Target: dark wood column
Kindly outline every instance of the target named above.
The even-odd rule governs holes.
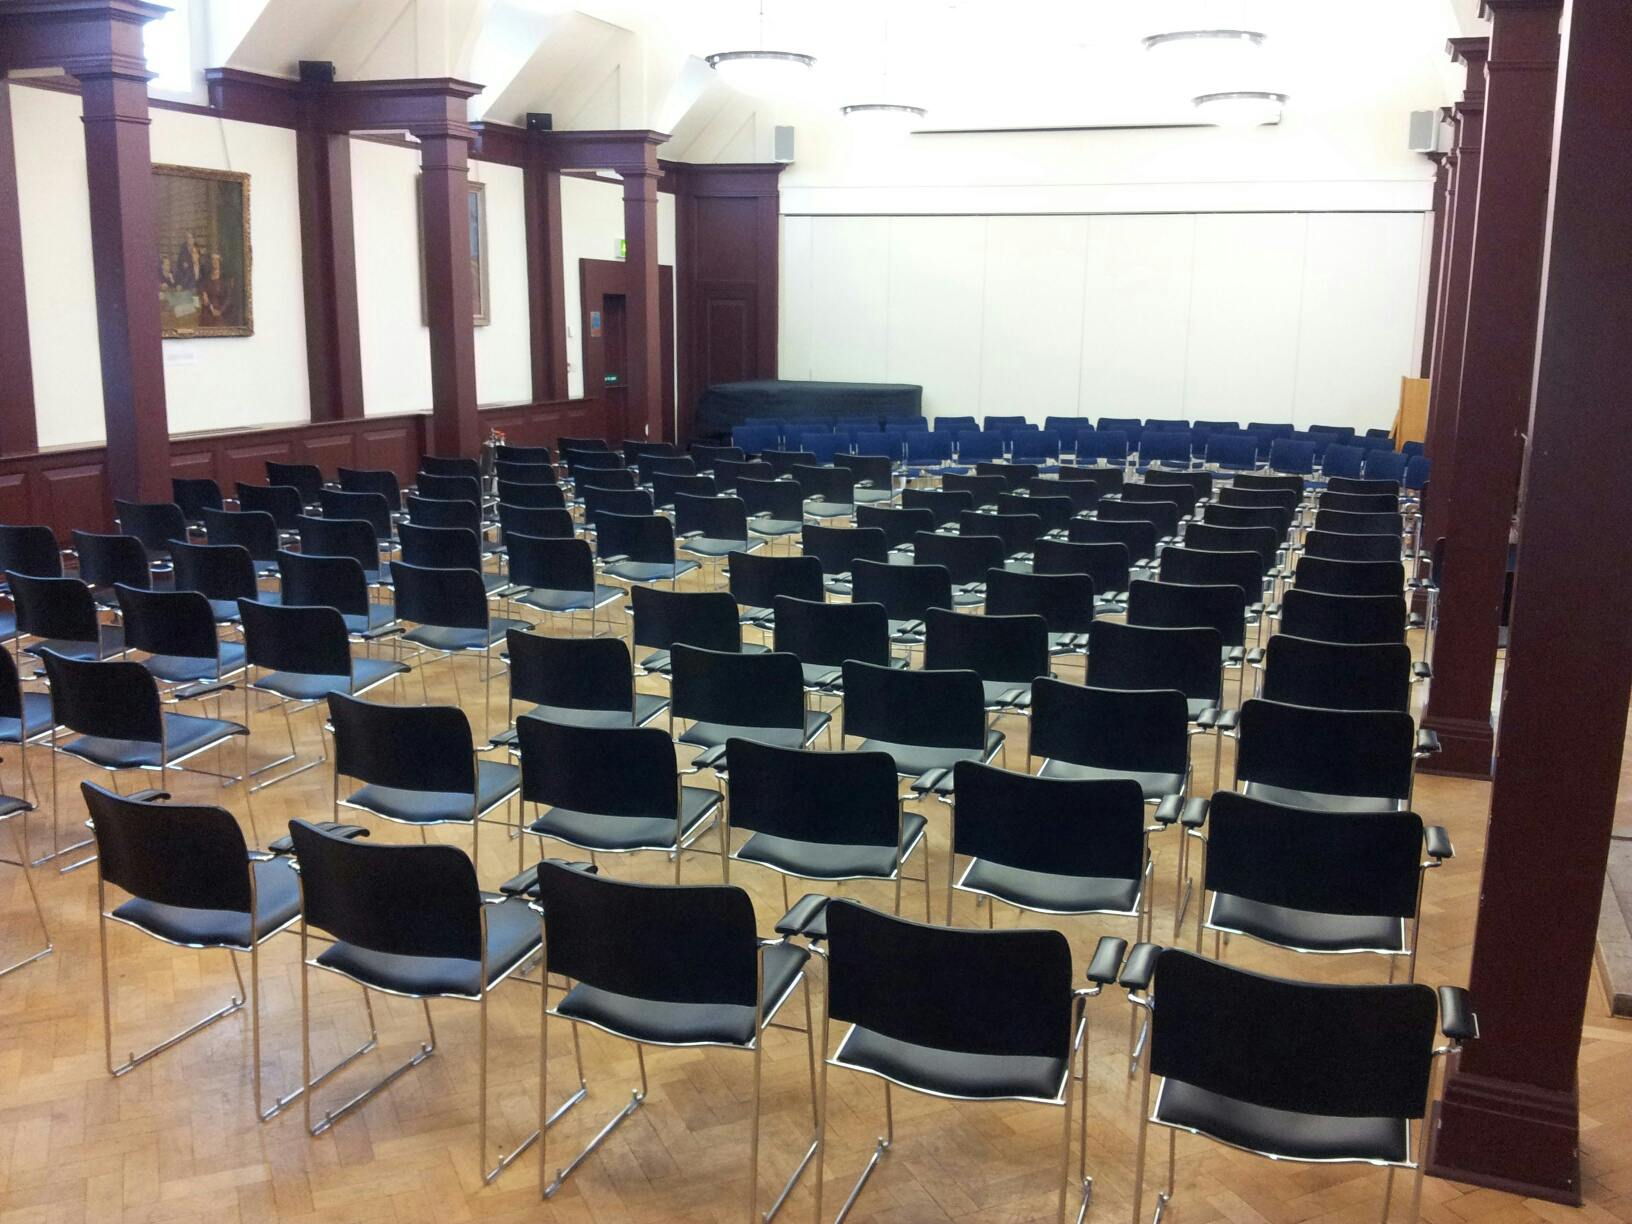
[[[470,264],[468,164],[470,137],[468,128],[463,135],[455,131],[420,131],[422,176],[421,185],[427,307],[430,336],[433,407],[432,438],[436,454],[476,456],[481,445],[475,377],[473,287]]]
[[[1433,351],[1440,310],[1439,294],[1448,226],[1448,188],[1451,175],[1451,167],[1447,153],[1428,154],[1435,164],[1436,170],[1434,181],[1432,211],[1432,232],[1425,299],[1426,301],[1420,361],[1420,377],[1427,378],[1431,376]]]
[[[1467,317],[1468,289],[1478,194],[1485,85],[1484,67],[1490,41],[1483,37],[1451,39],[1447,47],[1449,55],[1467,69],[1463,99],[1452,108],[1454,144],[1448,159],[1452,169],[1448,186],[1447,223],[1440,288],[1440,314],[1435,331],[1435,345],[1430,376],[1430,409],[1425,451],[1433,464],[1425,510],[1424,536],[1429,546],[1444,533],[1445,506],[1453,472],[1453,448]]]
[[[536,141],[530,145],[524,168],[524,181],[533,391],[534,400],[560,400],[568,398],[565,285],[561,209],[561,171],[548,166]]]
[[[36,411],[22,247],[21,224],[10,101],[10,87],[0,77],[0,301],[8,304],[0,314],[0,453],[21,453],[37,449]]]
[[[1524,446],[1526,411],[1533,372],[1558,52],[1558,21],[1562,0],[1483,0],[1492,21],[1478,199],[1469,287],[1469,306],[1448,488],[1434,472],[1442,505],[1451,506],[1434,646],[1435,672],[1423,724],[1438,733],[1444,750],[1430,762],[1434,772],[1488,776],[1494,739],[1490,710],[1510,537]]]
[[[1571,0],[1567,7],[1540,331],[1522,496],[1516,583],[1492,805],[1470,984],[1482,1031],[1448,1076],[1428,1167],[1437,1175],[1577,1205],[1582,1201],[1578,1151],[1577,1065],[1632,682],[1632,538],[1601,528],[1621,513],[1632,449],[1621,406],[1632,369],[1632,228],[1605,220],[1623,215],[1632,166],[1632,9],[1620,0]],[[1580,575],[1590,563],[1593,579],[1585,588]]]
[[[351,183],[350,134],[328,132],[305,123],[296,133],[304,301],[312,421],[360,419],[364,414]]]
[[[661,310],[657,250],[657,168],[623,169],[624,233],[626,246],[625,291],[626,352],[628,397],[625,420],[644,420],[646,437],[652,441],[672,439],[672,421],[665,430],[662,385],[666,372],[661,357]]]

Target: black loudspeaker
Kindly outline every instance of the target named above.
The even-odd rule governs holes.
[[[302,60],[298,64],[299,72],[299,79],[306,83],[319,83],[330,84],[336,80],[336,74],[335,65],[328,61]]]
[[[528,112],[526,119],[526,126],[529,131],[553,131],[553,114],[544,112]]]

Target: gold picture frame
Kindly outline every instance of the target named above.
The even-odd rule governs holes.
[[[164,164],[152,165],[161,333],[166,340],[253,336],[253,261],[250,215],[250,176],[246,173]]]
[[[468,185],[469,226],[471,254],[473,325],[477,327],[491,325],[486,188],[486,183],[471,181]],[[422,325],[429,326],[425,256],[422,178],[416,181],[416,206],[420,253]]]

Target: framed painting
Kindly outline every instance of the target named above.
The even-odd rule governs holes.
[[[485,326],[491,324],[488,265],[487,226],[487,207],[484,183],[472,182],[468,184],[468,226],[471,273],[472,278],[473,322],[475,326]],[[424,270],[424,243],[423,196],[416,194],[420,231],[422,321],[428,325],[429,318],[426,300],[426,280]]]
[[[157,259],[162,335],[166,338],[239,337],[253,335],[252,252],[250,233],[250,180],[248,174],[159,164],[152,166],[158,246]]]

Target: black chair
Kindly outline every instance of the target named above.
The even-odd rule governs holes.
[[[418,494],[409,494],[404,497],[408,522],[420,527],[439,528],[456,528],[466,530],[476,536],[485,551],[489,550],[484,534],[490,525],[484,521],[478,503],[460,498],[434,498]]]
[[[567,501],[564,489],[557,483],[531,483],[507,481],[501,478],[498,482],[496,490],[502,520],[502,506],[507,505],[546,509],[566,510]]]
[[[1055,573],[1019,572],[1000,568],[987,571],[985,611],[988,616],[1003,617],[1027,615],[1041,616],[1046,624],[1050,654],[1061,655],[1086,652],[1086,633],[1094,620],[1096,605],[1094,583],[1089,575],[1078,572]],[[1055,542],[1067,548],[1092,547]]]
[[[186,519],[180,507],[172,503],[138,503],[114,499],[115,525],[121,533],[137,537],[149,554],[150,560],[161,563],[169,559],[171,540],[186,540],[188,531]]]
[[[883,531],[877,528],[837,527],[805,523],[802,531],[801,548],[803,555],[817,557],[827,578],[826,590],[832,594],[851,595],[853,564],[861,559],[881,563],[888,562],[889,548]]]
[[[1342,644],[1311,640],[1280,633],[1271,636],[1266,647],[1259,696],[1284,704],[1355,710],[1409,710],[1412,679],[1431,675],[1426,664],[1413,664],[1409,648],[1403,643]]]
[[[304,506],[317,506],[325,482],[319,467],[314,464],[283,463],[269,460],[264,463],[268,486],[295,487]],[[240,492],[240,507],[246,509],[250,507],[243,506]]]
[[[1221,506],[1251,508],[1277,508],[1283,510],[1287,516],[1295,516],[1302,499],[1302,490],[1274,488],[1262,488],[1242,486],[1239,476],[1234,484],[1217,487],[1214,494],[1214,506],[1208,510]]]
[[[521,799],[544,809],[524,830],[538,837],[552,839],[594,854],[660,851],[673,857],[676,884],[680,881],[683,853],[712,825],[718,824],[725,853],[720,791],[686,785],[677,764],[674,741],[665,729],[657,727],[582,727],[539,718],[522,717],[516,723],[522,770]]]
[[[1068,541],[1075,543],[1104,544],[1109,543],[1121,545],[1126,550],[1131,566],[1143,570],[1151,566],[1157,554],[1159,541],[1154,523],[1142,520],[1120,521],[1101,517],[1093,519],[1074,519],[1068,530]]]
[[[1325,509],[1317,509],[1313,522],[1314,530],[1348,534],[1365,535],[1386,534],[1398,537],[1403,536],[1404,528],[1403,516],[1399,513],[1362,513]]]
[[[0,649],[0,742],[17,743],[21,754],[32,736],[49,732],[54,721],[51,717],[48,696],[44,694],[22,694],[15,667],[7,651]],[[56,850],[35,861],[30,847],[26,824],[28,814],[36,810],[36,805],[23,798],[0,794],[0,825],[16,819],[12,829],[16,859],[0,859],[0,863],[17,867],[21,872],[41,931],[43,946],[0,968],[0,978],[52,954],[54,947],[30,868],[55,856]],[[32,730],[28,714],[40,710],[25,703],[28,696],[43,699],[44,726]],[[26,797],[32,783],[24,759],[22,791]],[[14,928],[14,922],[8,922],[8,930]]]
[[[1157,1203],[1164,1209],[1174,1194],[1175,1144],[1181,1130],[1278,1161],[1365,1164],[1389,1168],[1384,1211],[1396,1168],[1415,1168],[1417,1175],[1408,1219],[1418,1219],[1425,1151],[1412,1161],[1411,1119],[1423,1119],[1432,1091],[1433,1058],[1477,1036],[1477,1023],[1464,990],[1443,986],[1439,992],[1439,1026],[1452,1043],[1442,1051],[1435,1049],[1436,992],[1419,984],[1340,985],[1304,983],[1259,975],[1180,951],[1147,944],[1134,948],[1120,977],[1132,1003],[1150,1016],[1150,1054],[1141,1090],[1133,1215],[1140,1220],[1149,1124],[1169,1128],[1168,1179]],[[1153,1111],[1151,1080],[1163,1079]],[[1418,1125],[1424,1147],[1431,1127]]]
[[[245,649],[242,643],[222,640],[216,629],[218,618],[210,600],[197,591],[153,591],[122,586],[115,588],[123,619],[125,648],[145,653],[144,666],[159,681],[170,688],[171,698],[180,700],[196,695],[192,685],[208,691],[221,691],[223,682],[239,674],[245,666]]]
[[[727,845],[734,830],[750,834],[724,861],[726,881],[731,861],[755,863],[777,872],[782,884],[784,909],[789,908],[788,877],[834,883],[863,879],[894,882],[894,911],[900,914],[905,863],[925,844],[925,817],[905,809],[894,762],[885,752],[808,752],[770,745],[745,737],[728,741]],[[930,920],[931,899],[926,852],[921,861],[924,892],[925,921]]]
[[[494,447],[495,462],[503,462],[527,464],[550,464],[552,460],[552,453],[549,447],[538,445],[529,446],[506,444],[499,444]]]
[[[761,547],[763,541],[750,538],[746,508],[738,497],[694,496],[681,492],[674,496],[676,543],[682,551],[721,562],[727,556],[745,554]]]
[[[632,645],[653,651],[637,661],[643,673],[667,675],[671,668],[670,650],[678,643],[729,653],[764,653],[763,645],[742,642],[742,629],[734,599],[726,592],[671,591],[660,588],[636,587],[631,591]]]
[[[1426,828],[1416,812],[1332,813],[1266,802],[1223,790],[1214,796],[1205,819],[1186,831],[1204,844],[1200,935],[1209,929],[1215,934],[1214,960],[1223,957],[1222,935],[1246,935],[1285,949],[1313,954],[1373,954],[1389,958],[1389,981],[1394,979],[1399,958],[1408,959],[1407,980],[1414,982],[1424,875],[1455,855],[1448,834],[1442,827]]]
[[[923,507],[908,508],[867,504],[857,504],[855,520],[858,528],[878,528],[884,532],[887,547],[892,551],[909,551],[916,533],[934,531],[938,525],[932,511]]]
[[[791,466],[787,475],[801,490],[804,499],[803,514],[808,518],[821,519],[852,518],[856,501],[855,477],[848,469],[840,467],[825,467],[807,463],[796,463]]]
[[[900,565],[858,559],[853,565],[852,602],[881,605],[886,613],[890,639],[899,643],[921,645],[929,608],[952,609],[954,600],[950,574],[943,566],[918,564]]]
[[[1033,541],[1044,533],[1065,533],[1078,510],[1069,497],[1029,493],[1008,493],[999,496],[996,507],[996,516],[1001,520],[1028,517],[1038,517],[1037,535],[1033,536]]]
[[[1282,574],[1281,564],[1286,543],[1285,536],[1272,527],[1229,527],[1207,522],[1193,522],[1186,527],[1182,546],[1185,550],[1216,553],[1251,552],[1257,554],[1263,577],[1278,580]]]
[[[200,518],[205,534],[205,542],[212,546],[237,546],[247,551],[257,576],[268,577],[278,574],[277,554],[280,546],[279,530],[271,515],[260,511],[226,511],[204,508]]]
[[[1401,538],[1389,534],[1363,535],[1311,530],[1303,536],[1304,557],[1357,562],[1398,560],[1401,555]]]
[[[1380,561],[1347,561],[1305,556],[1298,564],[1294,577],[1294,585],[1304,590],[1333,595],[1358,596],[1390,596],[1400,594],[1406,585],[1404,563],[1397,559]]]
[[[1322,510],[1356,513],[1393,515],[1400,511],[1399,497],[1391,492],[1373,493],[1347,493],[1327,490],[1317,495],[1315,503],[1317,512]]]
[[[497,507],[501,543],[495,551],[507,551],[508,544],[504,537],[513,532],[538,538],[571,539],[577,532],[570,511],[562,507],[515,504],[500,501]]]
[[[973,465],[976,477],[994,477],[1002,481],[1006,492],[1025,486],[1027,482],[1040,476],[1042,465],[1025,463],[1004,462],[977,462]]]
[[[714,462],[712,473],[715,479],[717,490],[722,493],[738,492],[738,480],[747,479],[769,482],[774,480],[776,474],[769,464],[759,460],[733,459],[721,457]]]
[[[976,537],[995,536],[1002,540],[1006,559],[1018,561],[1030,561],[1036,541],[1043,535],[1043,520],[1038,514],[1010,514],[969,511],[959,516],[959,535]]]
[[[667,516],[653,514],[631,515],[603,511],[596,522],[596,552],[604,574],[634,587],[667,580],[674,588],[680,576],[701,568],[697,561],[676,558],[674,524]]]
[[[511,628],[528,629],[527,623],[513,618],[492,616],[482,574],[469,568],[423,568],[395,560],[391,563],[397,620],[413,626],[401,635],[401,640],[418,648],[421,654],[438,655],[448,660],[454,683],[456,703],[462,704],[458,684],[458,669],[453,664],[457,655],[479,655],[483,662],[484,735],[489,726],[493,652]],[[423,667],[420,668],[422,692],[427,705],[430,700]]]
[[[833,457],[834,468],[849,471],[853,479],[853,497],[856,505],[884,503],[895,500],[895,464],[888,456],[865,454],[850,454],[841,452]]]
[[[967,493],[973,500],[975,509],[995,507],[997,497],[1009,490],[1009,478],[1004,475],[985,475],[948,472],[942,479],[942,491]]]
[[[565,615],[571,623],[573,613],[588,611],[591,636],[598,634],[597,611],[623,598],[623,589],[597,583],[592,551],[588,541],[576,538],[540,538],[516,532],[507,536],[510,597],[514,603],[553,615]]]
[[[431,527],[405,521],[399,528],[401,563],[423,569],[459,569],[477,573],[487,596],[505,595],[512,581],[503,574],[483,570],[483,557],[480,536],[466,527]]]
[[[1215,484],[1213,473],[1203,471],[1176,471],[1153,468],[1145,472],[1143,482],[1146,487],[1165,486],[1170,487],[1177,486],[1189,489],[1189,503],[1195,504],[1207,501],[1212,497]]]
[[[1292,587],[1285,592],[1280,607],[1280,632],[1299,637],[1332,642],[1365,643],[1404,641],[1407,628],[1415,621],[1414,614],[1408,615],[1404,596],[1351,596],[1329,595]]]
[[[979,676],[971,671],[901,670],[848,659],[842,664],[845,699],[844,738],[860,740],[859,751],[885,751],[894,759],[898,775],[915,779],[914,790],[947,794],[952,788],[952,767],[960,760],[990,761],[1004,745],[1004,734],[988,726],[985,709],[985,692]]]
[[[136,587],[152,587],[155,577],[150,569],[146,550],[135,537],[125,535],[92,533],[75,530],[72,534],[74,550],[77,555],[79,577],[91,590],[94,603],[104,608],[114,609],[118,606],[114,588],[120,584]]]
[[[1358,813],[1404,810],[1411,800],[1414,766],[1420,742],[1412,716],[1399,710],[1335,710],[1289,705],[1262,699],[1251,699],[1241,704],[1236,762],[1236,786],[1251,798],[1327,812]]]
[[[405,706],[376,703],[335,691],[326,696],[334,744],[334,801],[336,821],[342,808],[365,812],[395,823],[425,828],[443,823],[471,827],[471,857],[476,860],[482,820],[517,794],[521,774],[515,765],[479,758],[466,713],[457,706]],[[362,784],[353,791],[341,785],[344,777]]]
[[[189,525],[201,525],[204,510],[220,511],[224,508],[221,489],[215,480],[208,478],[172,478],[172,500],[182,511],[184,517]]]
[[[735,483],[735,491],[742,501],[749,518],[750,532],[768,539],[801,535],[805,527],[803,494],[799,486],[790,481],[770,479],[767,471],[767,479],[744,476]]]
[[[1326,491],[1362,495],[1388,494],[1397,497],[1400,491],[1399,482],[1391,479],[1368,479],[1333,476],[1326,480]]]
[[[368,580],[361,565],[353,557],[314,555],[283,550],[278,555],[281,597],[291,606],[316,606],[331,607],[339,611],[348,632],[356,642],[374,642],[393,635],[400,630],[393,605],[370,601]]]
[[[775,556],[741,552],[728,556],[728,590],[741,610],[741,620],[763,628],[774,624],[775,601],[780,596],[789,596],[802,601],[821,602],[824,598],[824,584],[820,559],[801,555]]]
[[[1159,543],[1170,541],[1177,537],[1181,515],[1181,508],[1175,502],[1128,499],[1127,493],[1140,487],[1132,485],[1125,487],[1123,499],[1107,499],[1102,501],[1097,510],[1098,520],[1113,522],[1148,522],[1154,527]]]
[[[1296,475],[1276,475],[1239,472],[1232,475],[1229,486],[1240,490],[1290,492],[1301,497],[1306,487],[1304,477]]]
[[[478,476],[471,474],[440,474],[422,470],[416,477],[417,496],[424,499],[465,502],[480,508],[484,503]]]
[[[475,458],[464,456],[448,456],[422,455],[419,464],[419,475],[448,476],[462,477],[480,481],[481,477],[481,462]]]
[[[905,667],[905,660],[894,659],[890,652],[890,633],[888,613],[882,604],[852,599],[849,603],[834,603],[777,595],[774,601],[775,617],[773,650],[799,658],[807,691],[842,695],[843,663],[852,659],[883,667]]]
[[[1166,628],[1137,626],[1100,619],[1090,629],[1088,683],[1095,687],[1126,690],[1175,689],[1185,694],[1190,721],[1200,729],[1210,730],[1217,726],[1222,712],[1222,641],[1216,628]]]
[[[815,1214],[821,1220],[824,1173],[820,1151],[826,1136],[829,1068],[849,1069],[884,1081],[886,1130],[846,1201],[853,1204],[873,1172],[895,1145],[891,1091],[896,1084],[946,1101],[1023,1101],[1064,1107],[1056,1218],[1062,1222],[1072,1181],[1069,1170],[1075,1079],[1072,1064],[1080,1048],[1086,1057],[1086,999],[1113,978],[1124,943],[1111,940],[1093,960],[1094,987],[1073,991],[1072,951],[1064,934],[1050,930],[967,931],[919,924],[871,910],[847,899],[829,902],[821,916],[828,953]],[[1075,1189],[1082,1194],[1081,1220],[1092,1184],[1086,1173],[1086,1106],[1084,1102]],[[849,1025],[836,1050],[828,1056],[832,1024]]]
[[[0,525],[0,569],[42,578],[59,578],[64,575],[63,556],[54,533],[50,527],[36,525]]]
[[[931,608],[925,612],[924,668],[931,671],[972,671],[981,677],[986,708],[993,711],[1024,710],[1030,706],[1033,679],[1049,676],[1050,655],[1047,622],[1039,615],[1004,616],[960,614],[943,608]]]
[[[345,557],[357,561],[370,585],[390,585],[390,571],[381,553],[380,542],[375,525],[365,519],[343,519],[300,516],[297,521],[301,554],[306,556]]]
[[[1189,776],[1189,708],[1183,692],[1175,689],[1117,689],[1076,685],[1053,679],[1041,679],[1034,685],[1032,730],[1028,748],[1028,771],[1037,757],[1042,760],[1039,776],[1058,779],[1131,780],[1139,784],[1146,803],[1164,803],[1185,794]]]
[[[368,470],[343,467],[337,469],[338,484],[341,491],[360,494],[376,494],[384,498],[392,514],[397,514],[403,511],[401,488],[395,472],[388,470]]]
[[[320,507],[325,490],[320,481],[308,500],[303,489],[291,484],[276,484],[260,486],[239,482],[235,485],[239,511],[266,513],[271,515],[279,531],[286,535],[298,531],[300,518],[312,507]]]
[[[690,453],[696,463],[698,471],[712,474],[718,461],[744,462],[746,455],[742,448],[726,445],[714,445],[702,443],[693,443],[690,448]]]
[[[28,576],[8,570],[5,576],[15,608],[19,639],[31,637],[39,640],[23,648],[24,653],[41,656],[46,650],[73,659],[107,659],[124,651],[123,633],[119,625],[102,625],[97,604],[88,585],[79,579],[66,577],[46,578]]]
[[[249,723],[250,691],[272,695],[285,721],[289,753],[250,772],[253,777],[298,760],[292,714],[323,704],[332,692],[360,696],[409,670],[397,660],[354,656],[346,619],[336,607],[316,605],[269,605],[246,600],[241,603],[243,638],[242,656],[248,669],[245,687],[245,724]],[[325,751],[301,765],[255,784],[251,789],[260,790],[327,762]]]
[[[622,442],[622,451],[626,464],[632,467],[644,460],[653,457],[675,457],[679,454],[678,449],[673,443],[640,439],[626,439]]]
[[[592,728],[644,726],[666,709],[668,698],[635,691],[628,646],[619,638],[565,638],[512,630],[507,635],[510,687],[507,723],[513,726],[517,720],[516,701],[534,703],[520,717],[542,718],[554,722]],[[494,744],[515,744],[517,733],[511,729],[494,738]]]
[[[1001,536],[994,533],[985,535],[932,533],[921,532],[914,538],[914,564],[936,566],[946,569],[955,586],[954,601],[956,606],[974,606],[984,602],[984,584],[987,573],[992,569],[1006,567],[1008,560],[1008,548]]]
[[[1100,464],[1083,464],[1078,466],[1062,466],[1057,477],[1062,480],[1089,480],[1095,484],[1101,497],[1118,497],[1127,484],[1125,467]]]
[[[1225,528],[1264,528],[1272,531],[1277,545],[1284,543],[1290,531],[1295,515],[1295,509],[1276,505],[1247,506],[1210,502],[1202,507],[1201,524]]]
[[[386,496],[376,492],[369,491],[359,492],[324,489],[320,497],[321,517],[325,519],[363,520],[369,523],[374,530],[378,547],[383,551],[390,551],[395,545],[395,512]]]
[[[48,736],[55,722],[48,692],[24,692],[17,662],[9,651],[0,648],[0,744],[17,744],[20,773],[20,792],[25,798],[32,793],[37,803],[39,794],[28,765],[28,746]],[[21,835],[26,843],[27,833],[26,822],[21,822]],[[0,815],[0,822],[8,818]]]
[[[1100,499],[1099,486],[1090,479],[1074,479],[1055,476],[1037,478],[1027,482],[1026,489],[1030,496],[1040,498],[1064,498],[1071,503],[1073,513],[1091,513],[1096,509]]]
[[[711,766],[722,771],[730,767],[723,753],[727,739],[747,739],[780,747],[804,749],[833,721],[830,713],[805,707],[803,672],[798,658],[791,654],[769,652],[752,654],[707,649],[676,641],[671,650],[671,699],[668,712],[670,732],[679,743],[702,750],[691,764]],[[681,719],[691,724],[681,733],[676,725]]]
[[[524,896],[489,898],[480,891],[473,862],[455,847],[442,845],[385,845],[351,840],[299,819],[288,826],[300,867],[302,1044],[305,1122],[308,1132],[317,1136],[436,1050],[430,1009],[431,999],[457,999],[479,1003],[480,1069],[478,1080],[478,1164],[484,1183],[490,1183],[540,1136],[534,1131],[490,1167],[488,1144],[488,998],[495,988],[516,973],[543,945],[538,915]],[[330,971],[362,986],[372,1028],[371,990],[421,1001],[428,1037],[408,1061],[313,1124],[312,1095],[325,1076],[313,1077],[310,971],[314,968]],[[323,931],[334,941],[314,955],[310,952],[311,930]]]
[[[190,544],[179,539],[172,541],[171,552],[176,591],[201,593],[209,602],[212,614],[218,623],[232,623],[238,621],[238,605],[240,601],[278,602],[279,593],[260,590],[256,566],[247,549],[236,545]]]
[[[1128,547],[1122,543],[1102,542],[1060,541],[1044,538],[1036,542],[1031,573],[1042,576],[1065,575],[1084,575],[1090,579],[1095,595],[1095,613],[1114,614],[1122,610],[1131,578]]]
[[[552,1009],[545,1000],[541,1022],[539,1135],[541,1195],[550,1199],[571,1175],[648,1097],[644,1047],[715,1047],[752,1052],[754,1066],[749,1141],[748,1216],[754,1220],[771,1220],[788,1197],[818,1148],[814,1137],[768,1213],[760,1211],[758,1195],[762,1049],[766,1032],[796,988],[804,985],[814,1113],[815,1052],[805,968],[809,953],[786,938],[774,942],[758,938],[752,901],[744,890],[728,886],[678,887],[621,882],[546,861],[538,867],[539,895],[547,935],[544,973],[559,972],[572,985]],[[549,1020],[571,1021],[575,1044],[580,1023],[634,1042],[640,1062],[641,1086],[576,1157],[550,1177],[547,1149],[549,1127],[557,1115],[548,1115]],[[672,948],[652,934],[660,930],[686,931],[684,947]],[[580,1099],[585,1089],[582,1077],[568,1105]]]
[[[627,516],[652,516],[655,512],[655,504],[650,491],[638,488],[609,488],[582,482],[577,488],[584,510],[584,521],[591,530],[598,530],[601,518],[607,514]]]
[[[1218,552],[1196,548],[1171,546],[1161,549],[1157,576],[1163,582],[1200,586],[1225,585],[1240,587],[1246,598],[1248,613],[1255,619],[1261,615],[1269,588],[1262,554],[1249,550]]]
[[[1246,594],[1236,585],[1195,585],[1166,581],[1154,582],[1139,580],[1130,584],[1126,620],[1129,625],[1160,628],[1212,628],[1219,633],[1223,653],[1221,663],[1227,667],[1241,669],[1245,666]]]
[[[222,807],[173,804],[126,797],[86,782],[80,784],[97,848],[97,907],[106,1066],[116,1079],[243,1008],[248,994],[251,1025],[251,1075],[256,1113],[261,1122],[271,1119],[303,1094],[299,1087],[264,1108],[261,1057],[262,999],[260,951],[263,944],[298,921],[301,910],[300,878],[288,856],[253,855],[234,816]],[[114,1001],[110,978],[109,923],[130,927],[170,946],[227,951],[239,990],[226,1004],[171,1037],[116,1065],[114,1058]],[[251,986],[246,993],[237,957],[248,954]],[[109,886],[128,894],[128,899],[110,908]]]
[[[811,451],[768,449],[761,453],[761,459],[770,465],[775,478],[780,479],[790,477],[795,466],[817,466],[817,455]]]
[[[902,491],[900,501],[902,507],[909,510],[918,509],[928,510],[935,518],[930,530],[957,523],[962,512],[975,509],[975,497],[971,492],[955,489],[927,489],[907,488]]]

